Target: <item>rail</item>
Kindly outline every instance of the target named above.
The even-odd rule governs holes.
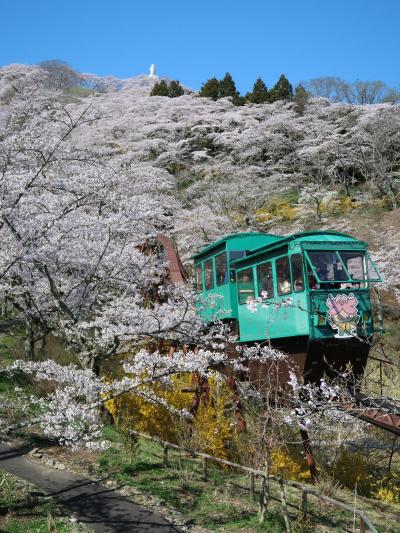
[[[250,495],[254,500],[255,492],[255,478],[260,477],[263,481],[261,488],[260,501],[260,507],[266,506],[268,499],[268,483],[266,482],[267,476],[266,472],[232,462],[228,460],[219,458],[203,452],[198,452],[145,433],[134,430],[130,430],[131,434],[159,443],[163,448],[163,462],[165,467],[168,467],[168,449],[173,449],[182,451],[192,456],[196,456],[202,458],[202,479],[207,482],[208,476],[208,460],[217,463],[245,472],[249,475],[249,487]],[[356,508],[322,494],[318,490],[295,481],[285,480],[283,478],[269,475],[268,478],[273,480],[279,483],[281,504],[282,510],[287,532],[289,533],[291,530],[287,509],[287,504],[285,490],[285,485],[300,490],[302,494],[301,503],[299,509],[305,518],[307,515],[308,495],[311,495],[332,505],[348,511],[359,517],[360,533],[365,533],[366,527],[373,533],[378,533],[378,531],[364,512]]]

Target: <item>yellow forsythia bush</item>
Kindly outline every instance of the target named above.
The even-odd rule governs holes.
[[[237,424],[233,411],[233,394],[223,377],[216,373],[208,379],[209,391],[209,399],[203,394],[193,424],[193,429],[189,444],[197,449],[218,457],[241,462],[241,453],[244,444],[248,452],[250,443],[246,435],[237,431]],[[188,436],[188,424],[177,416],[172,414],[161,405],[152,403],[134,393],[125,393],[105,403],[105,407],[112,416],[115,422],[122,431],[133,429],[176,443],[184,444]],[[189,411],[193,404],[194,392],[182,392],[186,389],[194,389],[193,375],[183,374],[173,378],[171,388],[159,383],[152,384],[152,390],[171,405],[178,409],[185,409]],[[271,474],[283,476],[288,479],[299,480],[307,480],[310,476],[303,458],[281,449],[271,449],[270,457],[271,461]],[[113,368],[114,375],[115,371],[116,364]]]
[[[400,475],[394,471],[393,473],[387,474],[379,480],[372,482],[372,495],[373,497],[390,504],[396,504],[400,503]]]
[[[365,495],[369,495],[370,491],[370,470],[366,458],[361,454],[352,452],[345,448],[342,448],[336,461],[333,467],[333,477],[345,487],[353,491],[357,483],[358,492]]]
[[[232,402],[232,392],[222,378],[215,374],[208,379],[210,390],[208,403],[204,394],[203,395],[193,425],[193,439],[197,448],[207,453],[223,458],[231,458],[235,456],[236,446],[236,424],[227,408]],[[181,442],[183,434],[187,433],[187,425],[161,405],[152,403],[135,394],[127,393],[106,402],[105,406],[119,427],[123,430],[135,429],[172,442]],[[183,392],[183,389],[189,389],[193,387],[191,375],[174,376],[172,388],[156,383],[152,385],[153,391],[160,397],[176,408],[190,410],[193,403],[194,392]]]
[[[270,452],[270,457],[271,465],[270,469],[271,475],[280,476],[284,477],[285,479],[305,481],[310,479],[310,472],[306,468],[304,460],[291,456],[287,451],[280,449],[272,449]]]
[[[298,214],[298,210],[295,206],[285,202],[272,202],[267,208],[263,208],[256,210],[256,220],[259,222],[266,222],[272,219],[277,217],[281,220],[291,220],[295,219]]]
[[[372,497],[388,503],[400,503],[400,475],[395,472],[391,473],[387,473],[380,478],[377,473],[371,474],[372,466],[362,454],[358,453],[353,453],[344,448],[341,451],[333,469],[333,474],[336,480],[349,489],[354,490],[356,483],[358,492],[363,495]]]

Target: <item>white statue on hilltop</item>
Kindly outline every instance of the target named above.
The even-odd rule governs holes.
[[[149,71],[149,77],[152,78],[156,78],[155,73],[155,65],[153,64],[151,64]]]

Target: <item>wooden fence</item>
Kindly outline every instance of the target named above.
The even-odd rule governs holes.
[[[287,507],[288,507],[285,487],[288,486],[297,489],[301,492],[301,501],[299,509],[306,519],[308,512],[308,497],[313,496],[332,505],[349,512],[358,517],[359,521],[359,529],[360,533],[365,533],[366,528],[373,533],[379,533],[364,512],[356,508],[322,494],[316,489],[300,483],[273,476],[267,476],[266,472],[242,465],[201,452],[194,451],[139,431],[131,430],[131,434],[156,442],[163,447],[163,460],[165,468],[169,466],[168,457],[168,450],[171,449],[177,450],[202,459],[202,480],[208,481],[208,461],[218,463],[247,473],[249,477],[249,488],[250,496],[254,501],[255,497],[255,478],[261,478],[260,509],[261,514],[269,501],[269,485],[268,480],[274,480],[279,484],[280,492],[280,502],[287,532],[290,533],[291,529]]]

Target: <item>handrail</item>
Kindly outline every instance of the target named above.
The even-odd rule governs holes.
[[[164,463],[166,467],[168,463],[168,448],[179,450],[187,453],[192,456],[197,456],[203,458],[203,466],[204,478],[207,479],[207,465],[206,461],[209,460],[244,471],[252,476],[267,477],[266,473],[260,470],[249,467],[207,454],[207,453],[195,451],[185,447],[164,440],[158,437],[147,434],[136,430],[130,430],[130,433],[159,443],[164,449]],[[360,519],[360,531],[366,525],[372,533],[378,533],[378,531],[364,512],[356,508],[322,494],[317,490],[301,483],[295,481],[285,480],[280,477],[269,475],[268,478],[283,484],[301,490],[303,494],[310,494],[331,504],[349,511],[357,515]],[[254,491],[254,480],[251,480],[251,486],[250,491]]]

